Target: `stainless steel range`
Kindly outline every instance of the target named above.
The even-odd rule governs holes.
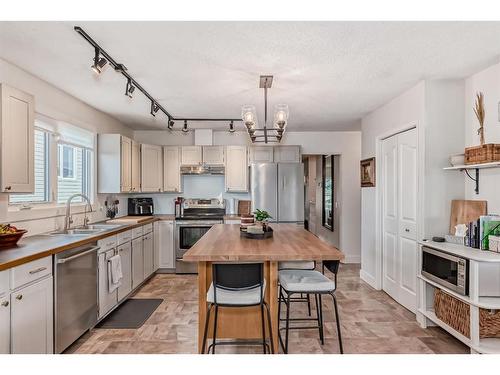
[[[196,263],[183,262],[182,258],[185,252],[191,248],[214,224],[222,224],[224,215],[226,210],[225,205],[225,201],[214,198],[210,199],[198,199],[190,198],[183,201],[183,205],[182,216],[175,218],[175,235],[176,257],[176,273],[197,273],[197,267]]]

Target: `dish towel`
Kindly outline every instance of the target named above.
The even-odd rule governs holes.
[[[121,262],[121,258],[118,254],[108,259],[107,267],[108,265],[108,285],[110,293],[117,289],[121,285],[121,281],[123,277],[122,270]]]

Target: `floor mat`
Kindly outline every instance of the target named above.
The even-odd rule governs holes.
[[[135,329],[140,328],[153,313],[163,301],[163,299],[129,299],[120,306],[96,326],[96,328],[111,329]]]

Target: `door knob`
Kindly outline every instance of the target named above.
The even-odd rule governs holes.
[[[23,296],[22,294],[18,295],[16,297],[17,300],[22,300]]]
[[[407,232],[407,233],[411,231],[407,228],[405,228],[405,232]]]
[[[11,190],[12,187],[11,186],[7,186],[3,189],[7,191]]]

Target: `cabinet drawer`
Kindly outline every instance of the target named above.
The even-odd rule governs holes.
[[[142,227],[143,229],[143,234],[151,233],[153,230],[153,224],[151,223],[149,224],[147,224]]]
[[[117,245],[118,240],[117,235],[112,235],[114,236],[107,237],[98,241],[98,243],[97,243],[100,248],[97,253],[101,253],[113,248],[115,248]]]
[[[143,234],[143,226],[132,229],[132,238],[134,239],[142,236]]]
[[[15,267],[11,269],[11,289],[15,289],[31,282],[52,274],[52,258],[53,257],[50,256],[37,260]]]
[[[129,230],[118,234],[117,237],[117,244],[120,245],[131,241],[132,239],[132,230]]]
[[[9,270],[3,270],[5,271],[0,271],[0,296],[8,292],[9,292],[10,288],[9,281]]]

